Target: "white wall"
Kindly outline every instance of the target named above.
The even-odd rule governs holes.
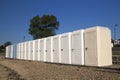
[[[20,59],[37,61],[50,62],[57,63],[70,64],[79,65],[96,66],[104,66],[111,65],[112,61],[111,61],[112,59],[111,54],[112,56],[111,49],[111,41],[110,43],[111,37],[110,31],[107,27],[107,29],[104,27],[97,26],[93,28],[84,29],[86,30],[83,29],[75,31],[62,34],[54,36],[44,38],[30,41],[28,41],[20,43],[17,44],[17,50],[15,54],[17,55],[16,59]],[[14,47],[13,46],[15,45],[11,45],[11,46],[6,47],[6,57],[9,58],[13,58]],[[103,42],[106,41],[106,43]],[[106,46],[104,45],[105,43],[106,45]],[[107,56],[108,54],[110,56]],[[105,61],[102,60],[104,59]],[[106,56],[104,56],[105,54]]]

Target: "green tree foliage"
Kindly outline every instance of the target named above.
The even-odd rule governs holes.
[[[13,44],[10,42],[6,42],[5,44],[4,42],[4,47],[8,47],[6,46]]]
[[[5,51],[6,47],[9,45],[11,45],[11,42],[8,42],[4,43],[4,44],[0,46],[0,53],[6,52]]]
[[[4,51],[4,46],[2,44],[0,47],[0,53],[3,53]]]
[[[56,30],[58,29],[59,23],[60,22],[58,22],[56,17],[52,15],[43,15],[42,17],[38,16],[33,17],[30,21],[29,34],[31,34],[33,37],[33,39],[44,38],[45,37],[52,36],[56,34],[55,31]]]

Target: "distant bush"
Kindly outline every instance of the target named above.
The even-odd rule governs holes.
[[[0,53],[5,53],[5,51],[4,50],[0,50]]]
[[[114,45],[114,47],[120,47],[120,45]]]
[[[6,46],[11,45],[11,42],[7,42],[2,45],[0,45],[0,53],[5,53]]]

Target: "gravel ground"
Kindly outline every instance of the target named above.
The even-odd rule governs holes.
[[[1,64],[0,65],[0,80],[26,80],[21,77],[20,76],[17,72],[8,67]],[[4,55],[5,54],[0,54],[0,62],[4,61],[5,60]]]
[[[16,71],[12,70],[5,66],[1,65],[0,66],[0,80],[24,80],[24,79],[20,77],[20,76]]]
[[[120,80],[120,65],[114,65],[107,67],[100,67],[102,68],[94,67],[77,66],[68,65],[56,64],[55,64],[40,62],[36,61],[32,61],[16,60],[8,59],[4,59],[4,58],[3,56],[0,60],[0,65],[4,65],[2,66],[6,66],[6,68],[10,68],[13,72],[17,72],[14,74],[17,74],[20,79],[33,80]],[[1,66],[0,67],[0,76],[4,74],[5,77],[10,77],[6,75],[8,75],[9,74],[5,72],[7,71],[1,68]],[[17,79],[11,79],[14,80],[19,80]],[[5,78],[4,80],[7,80]],[[4,79],[0,79],[1,80],[2,80]],[[3,71],[1,71],[2,69]]]

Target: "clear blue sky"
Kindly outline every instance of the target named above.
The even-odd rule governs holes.
[[[108,26],[112,31],[112,36],[113,34],[113,26],[117,23],[118,25],[117,38],[120,38],[120,0],[0,0],[0,44],[1,44],[7,41],[11,41],[13,43],[23,42],[23,36],[27,37],[26,38],[26,40],[32,40],[32,39],[31,35],[28,34],[28,30],[30,21],[31,18],[37,15],[43,16],[41,15],[45,14],[55,15],[60,23],[59,29],[57,32],[57,34],[59,34],[63,33],[80,29],[82,29],[98,25],[103,26]]]

